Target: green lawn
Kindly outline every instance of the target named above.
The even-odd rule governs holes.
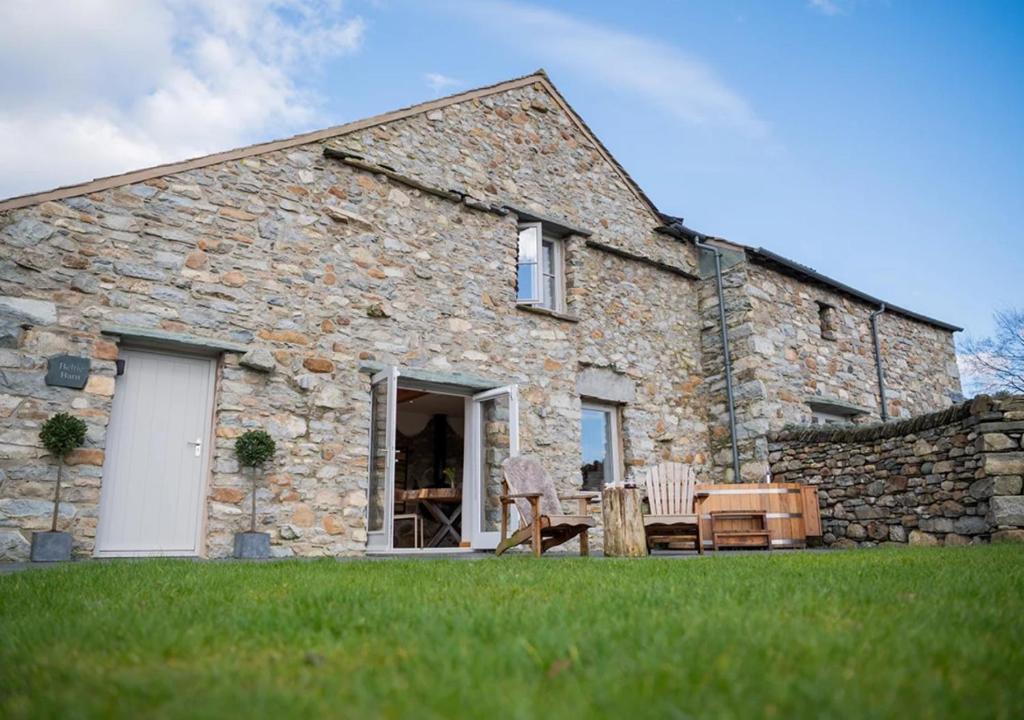
[[[1024,547],[999,546],[754,555],[697,559],[602,560],[516,557],[472,561],[287,562],[248,564],[159,561],[79,564],[0,576],[0,717],[247,717],[569,718],[574,717],[743,718],[1024,717]]]

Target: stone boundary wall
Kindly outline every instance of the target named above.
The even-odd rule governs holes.
[[[774,482],[804,482],[818,487],[825,544],[834,547],[870,546],[880,544],[959,545],[992,541],[1024,541],[1024,442],[1024,395],[994,398],[983,395],[945,410],[897,422],[864,426],[790,428],[769,435],[769,461]]]

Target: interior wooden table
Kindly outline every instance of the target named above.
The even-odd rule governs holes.
[[[414,490],[396,490],[396,501],[416,503],[418,507],[425,509],[427,514],[442,525],[427,542],[426,547],[438,547],[446,535],[450,536],[458,547],[461,543],[461,521],[459,530],[455,528],[455,523],[460,520],[462,509],[462,494],[460,490],[453,488],[423,488]],[[449,506],[452,508],[446,512],[443,506]]]

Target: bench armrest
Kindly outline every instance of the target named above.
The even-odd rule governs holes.
[[[571,495],[560,495],[558,500],[587,500],[591,502],[599,502],[601,498],[600,492],[582,492]]]
[[[571,495],[558,496],[560,501],[567,501],[576,500],[578,503],[577,513],[581,515],[585,515],[589,513],[588,507],[589,503],[598,502],[601,498],[600,493],[594,492],[582,492]]]
[[[532,493],[527,493],[507,494],[500,496],[503,498],[513,499],[522,498],[528,499],[534,497],[541,497],[543,493],[537,492]]]

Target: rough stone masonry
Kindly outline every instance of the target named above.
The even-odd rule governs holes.
[[[371,368],[390,365],[432,373],[481,377],[519,386],[521,451],[537,453],[563,490],[580,487],[580,403],[587,398],[614,403],[621,423],[621,475],[632,480],[659,460],[691,462],[708,481],[726,477],[721,447],[728,436],[713,284],[692,243],[657,231],[666,221],[541,73],[348,126],[0,204],[0,559],[25,559],[31,532],[47,526],[56,467],[37,441],[39,425],[54,412],[70,411],[88,422],[87,444],[71,456],[60,511],[60,528],[73,533],[76,556],[92,555],[101,512],[107,443],[119,354],[139,342],[158,342],[218,356],[209,473],[204,480],[201,556],[229,555],[233,533],[244,528],[250,487],[232,455],[233,439],[248,428],[266,428],[280,448],[258,496],[261,528],[271,533],[276,556],[348,555],[365,552]],[[761,479],[767,467],[767,431],[809,414],[807,396],[856,402],[866,421],[878,415],[874,371],[865,342],[870,304],[832,286],[759,265],[748,247],[732,245],[742,260],[726,273],[745,478]],[[894,312],[883,318],[883,356],[890,369],[892,411],[898,416],[946,407],[958,391],[950,326]],[[521,210],[564,227],[564,311],[545,313],[516,304],[517,242]],[[82,390],[45,384],[47,361],[59,353],[91,359],[91,374]],[[830,341],[819,338],[817,300],[837,307],[838,330]]]

